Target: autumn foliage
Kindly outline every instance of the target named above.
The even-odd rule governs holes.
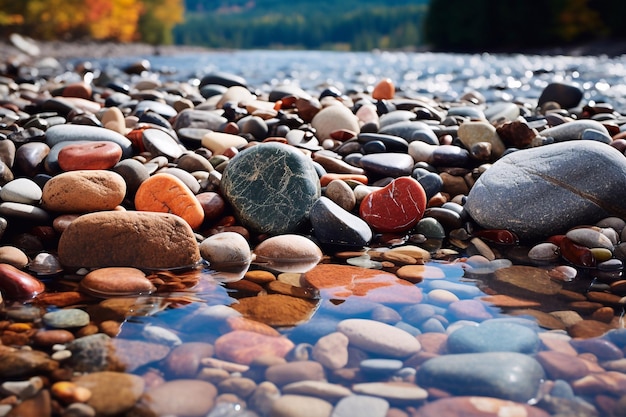
[[[171,43],[171,33],[174,26],[183,21],[184,11],[183,0],[8,0],[0,0],[0,36],[15,32],[34,38],[46,40],[58,39],[69,40],[89,39],[119,41],[123,42],[142,41],[156,44],[161,43]]]

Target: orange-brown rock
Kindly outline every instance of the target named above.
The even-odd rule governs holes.
[[[204,209],[198,200],[188,187],[179,179],[173,175],[168,173],[157,173],[140,184],[135,196],[135,208],[140,211],[144,211],[168,213],[173,213],[182,218],[194,229],[198,228],[202,223],[204,219]]]
[[[107,211],[83,215],[71,223],[61,236],[58,247],[59,259],[64,266],[73,267],[94,267],[125,266],[149,269],[160,269],[186,267],[196,264],[201,259],[198,246],[193,232],[187,222],[175,214],[127,211]]]
[[[396,303],[419,303],[422,299],[422,293],[420,289],[410,282],[400,279],[396,275],[386,272],[345,265],[319,264],[304,275],[304,279],[307,284],[320,290],[322,297],[336,299],[345,299],[349,297],[364,297],[368,300],[375,302]]]
[[[295,345],[288,338],[263,335],[255,332],[241,330],[237,330],[219,337],[215,342],[215,356],[220,359],[247,365],[251,363],[257,358],[263,356],[271,356],[280,358],[284,358]]]
[[[122,158],[122,149],[118,144],[108,141],[89,141],[70,144],[64,147],[59,151],[58,158],[59,166],[65,171],[110,169]]]
[[[319,300],[305,299],[282,294],[270,294],[253,297],[246,297],[230,307],[240,312],[246,318],[264,323],[271,326],[292,326],[307,320],[311,317],[318,305]]]
[[[81,170],[62,173],[49,180],[42,189],[42,204],[46,210],[67,213],[76,213],[111,210],[123,202],[126,191],[126,184],[122,176],[112,171],[100,170]]]
[[[372,98],[379,100],[390,100],[394,98],[395,94],[395,86],[393,82],[390,78],[384,78],[378,82],[378,84],[374,88],[372,92]]]

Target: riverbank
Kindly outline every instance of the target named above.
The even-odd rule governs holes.
[[[79,42],[51,41],[36,41],[23,37],[19,37],[20,48],[15,43],[5,39],[0,39],[0,55],[12,59],[27,56],[51,57],[57,59],[74,59],[78,58],[93,59],[139,56],[171,56],[179,54],[198,52],[208,52],[213,49],[200,46],[184,45],[152,45],[141,43],[124,43],[91,41]],[[616,57],[626,54],[626,41],[610,40],[612,41],[599,41],[561,46],[548,46],[544,48],[522,48],[518,50],[505,50],[493,51],[493,53],[506,54],[515,54],[519,53],[535,55],[558,56],[603,56]],[[427,47],[419,47],[419,52],[428,52],[432,50]],[[480,51],[463,51],[468,54]],[[431,51],[433,52],[450,52],[452,51]]]

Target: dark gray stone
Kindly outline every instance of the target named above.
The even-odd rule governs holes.
[[[173,125],[173,129],[177,131],[184,128],[205,129],[213,131],[218,131],[222,125],[227,124],[227,119],[224,117],[212,112],[202,110],[190,109],[185,109],[179,113]]]
[[[426,361],[417,369],[416,382],[421,388],[439,388],[454,395],[471,396],[483,396],[499,398],[519,402],[526,402],[535,397],[545,375],[542,366],[531,356],[513,352],[488,352],[486,353],[472,353],[443,355]]]
[[[594,223],[606,217],[626,217],[626,204],[623,198],[626,187],[626,158],[613,147],[594,141],[572,141],[565,143],[557,143],[515,152],[500,159],[481,175],[469,193],[465,207],[472,218],[484,228],[507,229],[513,231],[522,239],[536,239],[564,232],[577,225]]]
[[[460,328],[449,335],[447,342],[447,348],[450,353],[468,353],[491,352],[514,352],[532,354],[538,351],[540,344],[540,340],[536,332],[524,326],[513,323],[505,322],[500,322],[486,321],[476,326],[467,326]]]
[[[408,153],[408,142],[404,139],[398,136],[393,135],[389,134],[371,133],[362,133],[357,136],[359,143],[366,144],[370,142],[381,142],[384,144],[387,151],[391,152]]]
[[[320,183],[313,162],[295,148],[278,143],[263,143],[244,150],[231,159],[224,172],[221,183],[222,193],[232,206],[237,216],[244,225],[259,233],[282,234],[296,231],[307,222],[311,208],[321,195]]]
[[[577,87],[572,85],[561,83],[551,83],[544,88],[538,100],[538,106],[541,107],[544,103],[552,101],[552,102],[556,102],[563,108],[568,109],[578,106],[583,96],[583,92]]]
[[[233,74],[225,72],[217,71],[206,75],[202,78],[200,83],[200,87],[211,84],[220,85],[226,87],[239,86],[246,87],[247,83],[243,77]]]
[[[313,232],[318,241],[323,245],[329,245],[343,247],[352,247],[359,248],[368,245],[372,238],[372,231],[365,221],[345,210],[327,197],[321,197],[312,207],[310,213],[310,220],[313,227]]]
[[[433,145],[438,145],[439,141],[433,130],[424,122],[407,120],[402,122],[395,123],[379,130],[379,133],[398,136],[404,139],[409,143],[418,140]]]
[[[414,160],[408,153],[389,153],[370,154],[362,157],[360,161],[361,167],[367,172],[377,176],[397,178],[403,176],[409,176],[413,170]]]
[[[584,136],[591,136],[590,132],[584,133],[588,130],[594,130],[599,132],[595,135],[600,135],[611,137],[607,129],[599,122],[594,120],[584,119],[561,124],[547,129],[541,132],[541,136],[554,139],[555,142],[559,142],[583,139]]]

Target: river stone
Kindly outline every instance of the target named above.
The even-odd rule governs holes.
[[[514,352],[490,352],[486,353],[474,353],[442,355],[428,360],[418,367],[416,377],[416,383],[423,388],[435,388],[443,390],[453,395],[472,395],[492,397],[521,402],[526,402],[536,397],[539,388],[545,376],[543,369],[537,361],[528,355]]]
[[[35,182],[27,178],[18,178],[9,182],[0,189],[0,200],[7,202],[12,202],[35,205],[38,204],[42,197],[42,190]]]
[[[62,329],[67,328],[74,328],[86,326],[90,321],[90,317],[88,313],[82,310],[73,308],[67,308],[49,312],[42,317],[44,324],[49,327]]]
[[[120,372],[103,371],[84,375],[78,377],[73,381],[77,386],[88,389],[92,394],[87,403],[95,410],[98,415],[108,416],[121,414],[131,409],[135,404],[142,394],[145,386],[143,379],[139,376]]]
[[[337,330],[347,336],[351,345],[369,352],[377,354],[384,355],[394,358],[405,358],[421,350],[421,346],[419,341],[407,332],[399,328],[378,321],[363,319],[346,319],[337,324]]]
[[[578,87],[574,85],[556,82],[554,82],[547,85],[541,93],[540,97],[538,99],[537,105],[540,107],[547,102],[557,102],[561,107],[566,109],[573,108],[579,105],[580,102],[583,97],[583,91]]]
[[[489,352],[503,351],[533,354],[538,351],[540,344],[540,340],[536,332],[522,325],[506,322],[485,321],[477,326],[466,326],[459,328],[450,334],[447,341],[447,348],[449,353],[466,353]]]
[[[42,203],[45,208],[52,211],[67,213],[76,213],[107,210],[112,210],[122,202],[126,193],[126,185],[122,176],[112,171],[100,170],[81,170],[62,173],[52,178],[44,185],[42,193]]]
[[[311,122],[312,127],[316,130],[316,136],[320,142],[331,137],[331,133],[338,130],[346,130],[357,133],[360,129],[357,117],[345,106],[338,104],[339,105],[331,105],[320,110],[313,118]]]
[[[184,379],[176,379],[153,387],[144,392],[136,407],[137,413],[132,415],[153,416],[161,416],[172,415],[190,417],[206,417],[214,405],[217,394],[217,390],[214,385],[208,382],[200,380]]]
[[[412,412],[411,417],[429,417],[433,416],[444,417],[464,416],[465,417],[500,417],[506,415],[512,415],[528,417],[550,417],[549,413],[537,407],[525,404],[494,398],[474,396],[468,396],[466,397],[458,397],[444,398],[428,403]]]
[[[151,269],[186,267],[196,264],[201,258],[194,234],[189,225],[182,218],[168,213],[107,211],[83,215],[73,221],[61,235],[58,248],[59,259],[63,265],[74,267],[93,267],[124,266]]]
[[[321,194],[320,183],[313,162],[296,149],[279,143],[264,143],[244,150],[231,159],[224,172],[221,183],[222,193],[231,204],[237,216],[244,225],[259,233],[282,234],[295,231],[307,221],[311,207],[319,198]]]
[[[280,397],[272,404],[269,416],[274,417],[330,417],[333,408],[332,404],[324,400],[314,397],[288,394]]]
[[[541,132],[541,136],[553,138],[555,142],[559,142],[583,139],[585,132],[589,130],[594,130],[610,138],[611,136],[605,126],[597,121],[584,119],[586,120],[577,120],[551,127]]]
[[[368,224],[359,217],[344,209],[328,198],[323,196],[312,207],[310,213],[310,220],[313,227],[313,232],[315,236],[321,244],[333,247],[352,248],[359,248],[368,245],[372,238],[372,232]]]
[[[54,125],[46,130],[46,144],[51,148],[58,143],[69,141],[108,141],[116,143],[122,148],[124,158],[132,157],[134,152],[132,147],[132,143],[129,139],[117,132],[104,128],[86,125],[68,124]]]
[[[606,217],[614,216],[625,217],[626,207],[622,198],[626,173],[626,159],[617,149],[595,141],[571,141],[566,143],[559,143],[513,152],[500,159],[481,175],[469,193],[465,208],[472,218],[482,226],[491,229],[509,229],[523,239],[536,239],[562,232],[581,224],[592,224]]]

